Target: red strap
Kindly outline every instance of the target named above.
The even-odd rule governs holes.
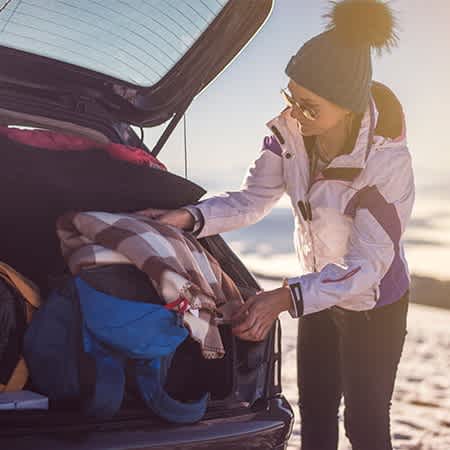
[[[176,300],[165,305],[165,308],[171,310],[178,309],[178,311],[183,312],[183,313],[189,309],[190,304],[188,299],[182,296],[181,296],[176,299]]]

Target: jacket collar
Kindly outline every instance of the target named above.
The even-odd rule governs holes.
[[[374,141],[374,134],[379,114],[374,99],[370,96],[369,103],[361,122],[360,130],[353,149],[350,153],[340,155],[333,159],[322,174],[325,178],[341,179],[348,181],[352,181],[359,175],[366,165],[369,154]],[[296,146],[296,151],[306,151],[303,139],[298,130],[296,120],[291,117],[290,113],[291,109],[287,108],[276,117],[266,123],[282,146],[283,152],[286,151],[286,136],[290,135]]]

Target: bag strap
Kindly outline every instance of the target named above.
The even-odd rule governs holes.
[[[26,278],[4,262],[0,262],[0,277],[6,281],[10,285],[14,288],[17,289],[26,301],[27,310],[26,313],[26,318],[28,324],[30,322],[34,310],[40,307],[41,303],[40,295],[38,287],[31,281]]]

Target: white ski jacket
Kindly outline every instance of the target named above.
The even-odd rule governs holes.
[[[402,297],[409,288],[410,278],[402,241],[402,236],[411,214],[414,200],[414,181],[410,154],[407,147],[404,122],[400,104],[391,91],[375,82],[378,98],[376,102],[373,94],[363,120],[353,151],[338,156],[314,179],[310,178],[308,153],[296,122],[291,116],[289,107],[266,124],[274,135],[266,137],[260,154],[249,168],[239,191],[227,192],[205,199],[194,205],[201,213],[204,223],[197,238],[217,234],[253,224],[266,216],[284,193],[288,194],[295,219],[294,244],[304,274],[288,279],[294,301],[290,313],[295,317],[317,312],[336,305],[349,310],[362,311],[393,303]]]

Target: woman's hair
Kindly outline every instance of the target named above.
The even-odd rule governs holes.
[[[363,113],[352,113],[352,123],[350,132],[344,144],[344,153],[351,153],[356,143],[359,133],[361,127],[361,123],[364,115]]]
[[[360,131],[362,119],[363,119],[364,115],[363,113],[352,113],[352,121],[351,128],[350,132],[345,140],[343,153],[346,154],[351,153],[354,147]],[[311,157],[314,147],[316,136],[303,136],[304,143],[309,157]]]

